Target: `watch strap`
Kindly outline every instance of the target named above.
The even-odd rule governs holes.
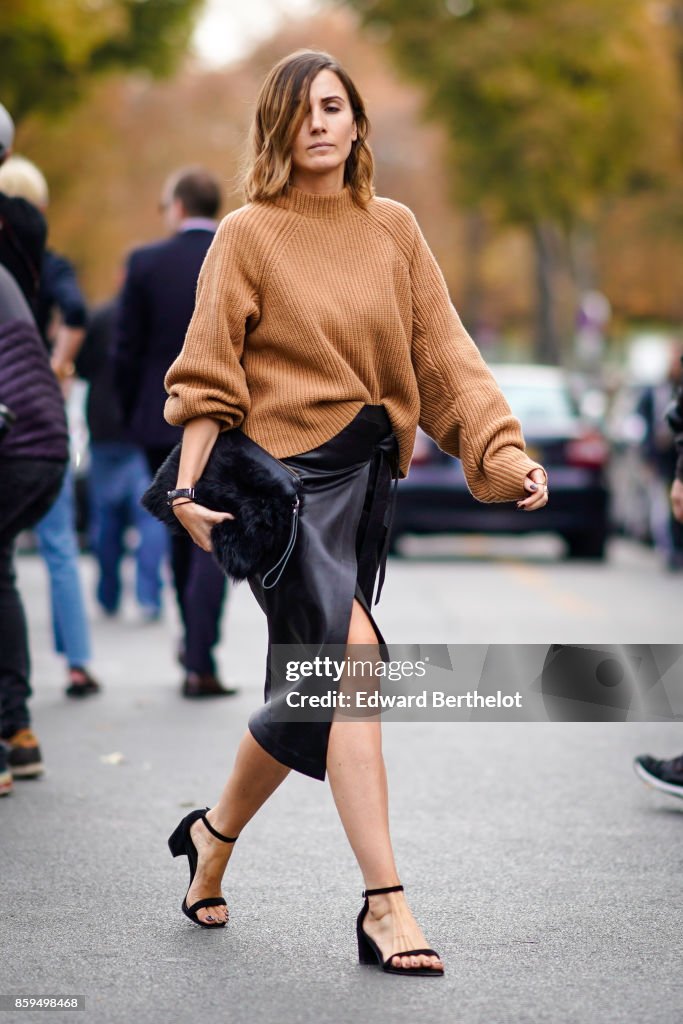
[[[176,498],[185,498],[191,501],[195,501],[195,491],[194,486],[190,488],[180,488],[167,491],[167,503],[170,507]]]

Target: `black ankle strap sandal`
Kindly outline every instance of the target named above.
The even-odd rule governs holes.
[[[188,893],[197,870],[198,855],[190,834],[190,829],[196,820],[201,820],[209,832],[216,838],[226,843],[235,843],[238,837],[226,837],[216,830],[205,817],[209,807],[193,811],[182,820],[169,838],[168,844],[173,857],[187,855],[190,868],[190,883],[187,891]],[[199,909],[215,906],[226,906],[226,900],[222,897],[210,897],[199,900],[187,907],[187,893],[181,904],[182,912],[194,923],[207,928],[225,927],[225,922],[218,922],[210,924],[200,920],[196,913]]]
[[[387,959],[383,961],[380,949],[371,937],[364,931],[362,924],[369,910],[369,897],[405,890],[401,884],[387,887],[364,890],[362,895],[366,901],[358,917],[356,926],[358,946],[359,962],[363,964],[373,965],[381,967],[384,972],[403,975],[432,976],[444,976],[444,968],[392,966],[393,956],[410,956],[423,955],[440,957],[434,949],[428,948],[402,950],[392,953]]]

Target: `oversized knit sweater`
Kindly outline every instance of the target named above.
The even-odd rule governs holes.
[[[197,416],[212,416],[229,428],[237,426],[274,456],[282,458],[313,449],[343,430],[365,404],[384,404],[399,442],[400,475],[407,474],[418,424],[448,453],[461,459],[469,490],[479,501],[504,501],[524,497],[523,479],[537,464],[526,456],[520,426],[451,304],[445,281],[411,211],[395,201],[375,197],[363,209],[354,202],[348,189],[334,195],[315,195],[293,188],[275,201],[248,204],[223,218],[199,276],[195,309],[182,350],[166,374],[165,420],[178,426]]]

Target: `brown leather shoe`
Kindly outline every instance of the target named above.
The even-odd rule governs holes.
[[[34,778],[44,773],[44,767],[38,740],[34,732],[29,727],[23,727],[5,741],[7,752],[6,756],[7,767],[14,778]]]
[[[198,673],[188,672],[183,683],[182,690],[182,696],[189,698],[202,698],[207,697],[230,696],[238,694],[239,690],[235,688],[227,687],[223,686],[213,673],[206,673],[202,674]]]

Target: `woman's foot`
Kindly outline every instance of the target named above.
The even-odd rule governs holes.
[[[222,896],[221,881],[235,844],[227,844],[216,838],[207,829],[199,818],[190,828],[190,835],[197,851],[197,868],[196,873],[186,897],[186,906],[191,906],[195,901],[207,898]],[[203,907],[196,911],[198,919],[210,925],[228,921],[228,908],[224,906]],[[210,811],[205,816],[218,831],[225,832],[216,824]]]
[[[408,906],[403,892],[395,892],[368,897],[369,909],[362,923],[362,929],[379,947],[384,961],[394,952],[391,962],[394,967],[417,968],[431,967],[441,970],[444,966],[438,956],[429,956],[422,954],[415,956],[400,956],[400,950],[427,948],[428,944],[423,933]]]

